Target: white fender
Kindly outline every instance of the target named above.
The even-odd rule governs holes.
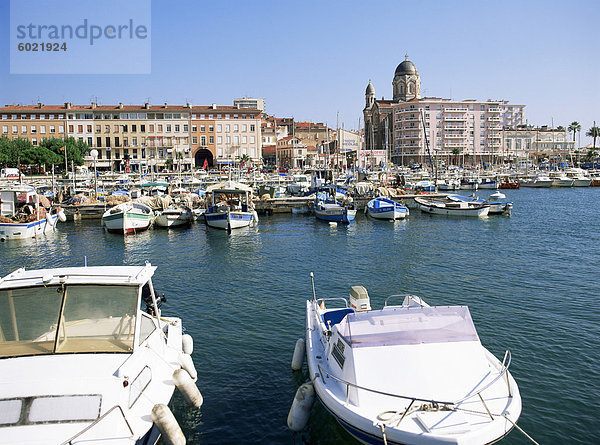
[[[305,352],[305,339],[301,338],[297,340],[294,351],[292,360],[291,365],[292,370],[297,371],[301,369],[303,364]]]
[[[182,395],[183,397],[190,406],[195,407],[199,409],[203,403],[203,398],[198,388],[188,373],[183,369],[174,370],[173,377],[175,385]]]
[[[190,355],[185,353],[179,353],[178,357],[178,361],[180,365],[186,371],[195,382],[197,379],[197,372],[194,364],[192,359]]]
[[[288,415],[287,424],[289,429],[296,432],[301,431],[305,427],[308,422],[312,406],[314,402],[315,394],[314,387],[311,381],[300,386],[297,391]]]
[[[157,404],[153,407],[151,416],[153,421],[161,432],[163,443],[170,445],[186,445],[186,439],[182,431],[170,409],[165,404]]]
[[[191,355],[193,351],[193,339],[190,334],[186,334],[182,335],[182,349],[185,354]]]

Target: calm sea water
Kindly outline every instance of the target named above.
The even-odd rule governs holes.
[[[205,399],[201,412],[189,411],[176,393],[172,407],[190,443],[332,444],[355,443],[317,402],[313,408],[309,428],[299,435],[288,432],[285,420],[297,386],[307,378],[307,372],[293,374],[289,368],[295,341],[304,334],[305,300],[311,298],[310,271],[315,273],[317,296],[348,296],[351,285],[364,285],[370,293],[372,306],[380,308],[388,295],[408,292],[420,295],[431,304],[468,304],[483,344],[499,358],[509,348],[513,356],[511,370],[519,385],[524,405],[519,425],[541,443],[600,443],[600,307],[598,303],[600,284],[600,188],[581,189],[533,189],[509,190],[504,194],[515,203],[512,217],[464,219],[425,215],[414,209],[407,220],[394,223],[369,219],[360,213],[353,225],[333,227],[307,215],[277,215],[261,218],[259,226],[229,234],[198,224],[187,230],[154,230],[125,238],[103,232],[99,222],[65,223],[55,234],[35,240],[8,242],[0,245],[0,276],[20,267],[32,268],[83,265],[85,255],[89,265],[134,265],[148,260],[159,267],[154,278],[155,287],[169,298],[163,313],[180,316],[195,341],[193,358],[199,374],[198,384]],[[502,443],[523,444],[528,442],[515,430]]]

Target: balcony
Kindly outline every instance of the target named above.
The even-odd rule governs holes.
[[[464,117],[450,116],[445,116],[444,119],[444,121],[451,122],[466,122],[468,118]]]
[[[402,120],[411,122],[412,121],[417,122],[415,121],[420,121],[420,116],[418,115],[416,116],[409,116],[404,118],[404,119]]]
[[[502,128],[502,126],[497,124],[492,124],[487,126],[488,130],[501,130]]]
[[[492,107],[494,108],[488,108],[487,112],[496,113],[500,113],[501,111],[501,109],[497,107]]]
[[[468,109],[466,108],[445,108],[443,111],[447,113],[451,112],[464,113],[468,112]]]
[[[465,135],[457,134],[444,134],[444,139],[464,139],[468,136]]]
[[[500,122],[501,120],[501,118],[499,117],[489,117],[487,120],[490,122]]]
[[[465,130],[468,128],[465,126],[460,126],[446,125],[445,127],[444,125],[444,130]]]
[[[447,148],[462,148],[467,147],[467,143],[465,142],[463,143],[444,143],[443,146]]]
[[[420,110],[415,108],[411,108],[413,109],[398,109],[397,108],[396,113],[420,113]]]

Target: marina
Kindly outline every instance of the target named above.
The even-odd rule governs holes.
[[[421,296],[431,305],[467,305],[484,347],[501,360],[507,348],[512,352],[510,371],[518,385],[523,406],[518,425],[540,443],[590,443],[597,439],[597,419],[593,408],[600,395],[595,381],[600,380],[597,321],[600,315],[595,303],[599,281],[597,273],[599,234],[600,188],[560,188],[503,190],[507,200],[514,203],[511,217],[450,218],[413,211],[404,219],[393,222],[374,219],[358,211],[354,222],[347,225],[327,225],[304,213],[275,213],[262,216],[258,225],[226,232],[195,223],[187,229],[151,230],[126,237],[106,232],[98,220],[83,219],[59,224],[56,231],[37,238],[2,243],[2,277],[27,263],[27,269],[112,264],[138,265],[147,260],[158,267],[152,279],[156,290],[167,293],[168,301],[163,306],[165,313],[182,315],[185,332],[195,339],[193,359],[204,401],[201,411],[190,411],[183,397],[176,392],[170,406],[189,443],[303,443],[336,444],[356,443],[318,401],[313,405],[307,428],[298,434],[287,429],[286,418],[298,387],[308,380],[308,369],[293,373],[290,368],[295,342],[304,330],[306,301],[312,292],[308,273],[315,272],[317,296],[348,297],[349,286],[362,285],[368,290],[372,307],[382,308],[389,294],[408,293]],[[501,443],[518,444],[531,443],[515,429]],[[482,198],[492,191],[477,191]]]

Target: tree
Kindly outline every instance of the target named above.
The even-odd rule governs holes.
[[[452,151],[452,153],[455,157],[456,165],[459,165],[458,161],[458,157],[460,154],[460,149],[458,148],[453,148]]]
[[[561,126],[558,126],[557,129],[557,131],[565,131],[565,127]]]
[[[576,121],[574,121],[569,125],[568,130],[569,132],[573,132],[573,139],[574,143],[575,141],[576,132],[581,131],[581,127],[582,128],[580,123]]]
[[[600,135],[600,128],[596,126],[594,121],[594,126],[589,129],[586,133],[586,136],[594,138],[593,139],[593,149],[595,152],[596,148],[596,140]]]

